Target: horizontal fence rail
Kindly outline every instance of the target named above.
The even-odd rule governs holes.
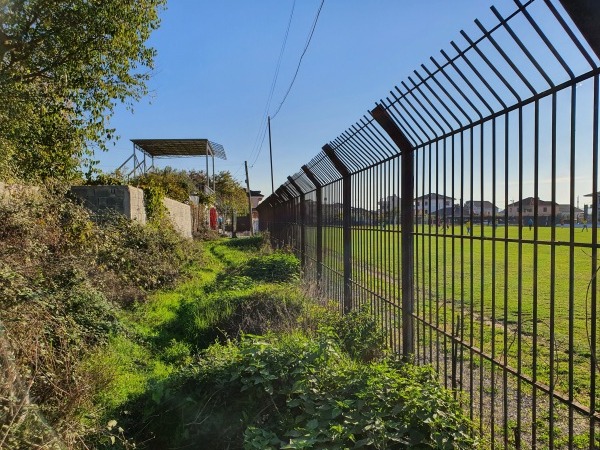
[[[275,246],[289,246],[300,256],[306,281],[324,298],[334,300],[342,313],[367,306],[387,332],[388,345],[407,360],[434,366],[444,386],[454,391],[489,448],[600,448],[600,389],[598,279],[598,122],[600,110],[600,5],[593,1],[513,0],[492,8],[486,21],[474,21],[474,32],[461,31],[461,40],[428,61],[381,99],[373,110],[331,142],[258,206],[261,230],[269,231]]]

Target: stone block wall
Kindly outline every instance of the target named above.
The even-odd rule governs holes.
[[[163,198],[163,204],[167,210],[167,213],[174,227],[182,236],[192,238],[192,221],[191,206],[168,198]]]
[[[132,220],[145,224],[146,219],[143,190],[129,186],[73,186],[70,191],[83,201],[85,206],[93,212],[97,213],[107,210],[112,210],[117,212]]]
[[[146,224],[146,216],[144,204],[144,193],[141,189],[130,186],[72,186],[71,191],[74,195],[83,201],[85,206],[93,212],[97,213],[106,210],[113,210],[132,220],[136,220],[142,224]],[[184,204],[168,198],[164,198],[163,203],[167,211],[167,213],[175,229],[184,237],[192,237],[192,218],[190,205]]]

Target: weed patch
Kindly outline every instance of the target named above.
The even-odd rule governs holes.
[[[299,279],[300,275],[300,261],[293,255],[282,251],[278,251],[268,255],[253,257],[246,262],[241,271],[243,275],[247,276],[257,281],[268,282],[287,282]]]
[[[42,188],[20,186],[0,198],[0,302],[3,355],[0,362],[0,374],[9,371],[13,374],[7,383],[0,383],[0,441],[14,443],[15,448],[24,448],[22,442],[32,442],[51,447],[50,442],[70,449],[97,427],[94,402],[113,405],[129,398],[115,393],[110,401],[100,394],[121,383],[116,368],[121,361],[103,365],[105,355],[124,354],[133,348],[115,347],[115,335],[125,340],[124,307],[146,298],[149,292],[172,285],[188,273],[198,255],[190,250],[194,245],[183,240],[171,229],[162,225],[144,227],[114,214],[94,219],[87,210],[73,201],[60,186],[49,185]],[[181,349],[173,348],[164,357],[171,361],[185,361]],[[132,366],[124,365],[124,373],[132,376],[131,385],[139,384]],[[96,370],[86,363],[91,357],[96,358]],[[157,362],[152,370],[169,372],[158,367]],[[148,353],[138,361],[151,359]],[[32,428],[40,424],[38,433]]]
[[[207,448],[220,449],[235,448],[258,449],[293,448],[322,448],[333,449],[356,448],[472,448],[475,443],[470,437],[470,425],[449,393],[440,388],[431,369],[404,366],[394,362],[360,364],[347,357],[334,340],[323,335],[318,339],[310,339],[298,333],[285,335],[247,336],[238,344],[230,343],[213,345],[203,353],[200,361],[166,382],[160,391],[162,395],[143,396],[130,406],[144,413],[144,430],[137,438],[143,440],[153,437],[148,447],[184,446],[202,442]]]

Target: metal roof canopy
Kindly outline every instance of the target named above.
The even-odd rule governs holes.
[[[222,145],[218,144],[207,139],[130,139],[135,146],[150,156],[155,157],[176,157],[213,156],[225,160],[227,159],[225,151]]]

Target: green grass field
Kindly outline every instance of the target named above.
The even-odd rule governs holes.
[[[458,333],[463,341],[528,376],[547,386],[553,385],[556,391],[588,407],[591,403],[591,381],[594,376],[596,385],[600,387],[600,369],[592,357],[592,294],[593,287],[592,230],[542,227],[536,228],[474,226],[472,237],[466,234],[466,228],[445,229],[419,225],[415,227],[415,312],[418,317],[451,335]],[[385,228],[353,229],[353,280],[355,284],[394,303],[400,304],[401,259],[399,227],[387,226]],[[342,272],[342,231],[338,228],[325,228],[323,237],[324,264],[335,271]],[[429,326],[417,325],[417,346],[428,348],[433,341],[443,343],[443,338],[431,332]],[[315,243],[315,229],[310,229],[307,234],[308,243]],[[595,349],[600,348],[600,334],[596,323]],[[600,390],[596,386],[595,402],[600,404]],[[600,287],[600,281],[595,288],[597,296]],[[600,315],[596,304],[596,322]],[[457,315],[462,317],[458,328]]]

